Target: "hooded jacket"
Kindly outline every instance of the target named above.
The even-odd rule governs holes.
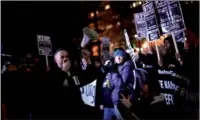
[[[134,65],[132,61],[130,60],[125,61],[123,64],[118,65],[118,72],[119,76],[118,76],[119,78],[117,79],[121,79],[122,83],[120,90],[121,93],[122,91],[122,93],[126,91],[126,92],[131,93],[131,98],[134,98],[134,87],[133,89],[134,81],[134,74],[133,76]]]

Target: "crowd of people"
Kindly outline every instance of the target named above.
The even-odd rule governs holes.
[[[21,65],[15,69],[5,70],[2,73],[2,112],[3,118],[12,119],[99,119],[110,120],[114,119],[121,120],[127,120],[132,119],[136,120],[143,119],[198,119],[198,102],[199,104],[198,93],[199,87],[198,81],[199,51],[198,46],[195,47],[191,45],[186,49],[178,44],[180,52],[178,55],[175,51],[172,39],[170,36],[165,38],[163,52],[161,61],[157,61],[156,53],[147,48],[138,54],[138,59],[135,59],[136,64],[134,64],[129,54],[124,49],[120,48],[115,49],[111,58],[104,63],[102,63],[101,57],[91,59],[91,51],[86,47],[81,49],[77,54],[80,53],[80,57],[75,60],[72,60],[71,55],[66,49],[58,49],[54,54],[54,60],[55,64],[47,71],[39,67],[43,64],[39,59],[34,59],[29,53],[24,62],[25,64]],[[81,87],[88,84],[95,79],[97,79],[96,96],[95,107],[91,107],[84,104],[81,98],[80,86]],[[85,67],[83,68],[82,59],[85,61]]]

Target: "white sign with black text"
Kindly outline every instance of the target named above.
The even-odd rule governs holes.
[[[147,33],[148,39],[149,41],[158,40],[160,37],[160,33],[158,24],[156,16],[154,7],[153,2],[149,2],[147,3],[142,5],[142,7],[144,14],[145,19],[147,28]]]
[[[39,54],[41,55],[48,56],[52,56],[53,52],[52,54],[52,47],[51,40],[50,36],[42,35],[37,35],[37,39]]]
[[[96,88],[97,80],[95,80],[89,84],[86,85],[80,88],[82,100],[83,100],[84,104],[94,107],[95,107],[96,93]]]

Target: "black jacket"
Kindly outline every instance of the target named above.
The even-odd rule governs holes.
[[[85,71],[79,70],[81,69],[76,69],[70,70],[71,74],[69,75],[58,68],[55,68],[47,73],[45,79],[44,77],[42,85],[43,84],[41,88],[41,92],[39,93],[41,97],[40,108],[37,109],[41,112],[34,117],[34,118],[38,119],[69,119],[75,119],[82,118],[82,114],[81,112],[84,107],[84,104],[81,98],[80,87],[93,81],[96,76],[95,75],[90,73],[96,69],[93,65],[89,65]],[[78,81],[74,79],[76,78],[74,77],[78,78]]]

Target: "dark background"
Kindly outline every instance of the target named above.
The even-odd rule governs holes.
[[[71,2],[61,1],[57,2],[53,1],[46,2],[26,1],[28,2],[23,1],[19,2],[19,1],[14,2],[9,1],[5,2],[1,2],[2,10],[2,37],[1,41],[3,45],[4,51],[5,53],[14,55],[19,56],[23,55],[25,53],[30,51],[35,54],[38,54],[37,48],[37,44],[36,35],[39,34],[47,35],[51,36],[53,47],[53,51],[58,48],[62,47],[66,47],[68,48],[72,47],[71,42],[74,37],[78,38],[82,38],[82,28],[88,25],[89,22],[88,17],[88,13],[92,11],[96,11],[101,1],[93,1],[95,2],[90,1],[86,2],[77,1]],[[192,4],[184,4],[181,1],[181,5],[185,22],[187,29],[189,29],[193,32],[199,37],[199,2],[195,2]],[[134,9],[130,9],[131,0],[128,2],[111,2],[111,6],[115,11],[116,13],[120,14],[120,18],[126,18],[133,15],[134,12],[141,12],[143,8],[139,7]]]
[[[82,37],[82,28],[88,25],[88,21],[87,23],[88,12],[96,7],[100,3],[98,2],[69,2],[39,2],[35,2],[28,1],[30,2],[2,2],[2,41],[1,41],[4,45],[4,49],[7,54],[16,54],[20,55],[25,53],[29,51],[34,52],[32,53],[37,54],[37,42],[36,35],[38,34],[47,35],[51,36],[53,46],[53,50],[57,49],[57,48],[65,46],[69,47],[73,37],[75,36]]]

